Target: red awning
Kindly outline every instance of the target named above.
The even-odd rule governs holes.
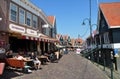
[[[32,40],[39,41],[40,40],[38,36],[27,34],[22,34],[22,39]]]
[[[22,39],[33,40],[37,41],[50,42],[59,42],[56,38],[52,38],[46,35],[42,34],[39,36],[32,35],[28,34],[22,34]]]
[[[43,40],[41,41],[48,42],[59,42],[56,38],[52,38],[46,35],[42,35],[39,37]]]

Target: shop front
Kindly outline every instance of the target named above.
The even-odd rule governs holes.
[[[10,24],[9,27],[10,31],[9,36],[9,46],[10,44],[9,48],[10,50],[14,50],[12,51],[17,53],[22,52],[25,54],[28,52],[37,51],[37,45],[41,43],[37,43],[39,42],[39,37],[37,35],[37,31],[27,28],[13,24]]]
[[[27,54],[27,52],[37,52],[41,51],[42,54],[44,54],[44,52],[48,52],[49,50],[54,48],[53,43],[54,45],[54,40],[48,36],[45,35],[41,33],[37,33],[37,31],[32,29],[26,28],[18,25],[12,24],[10,24],[9,27],[10,30],[8,38],[9,40],[9,49],[12,50],[17,53],[22,52],[23,54]]]

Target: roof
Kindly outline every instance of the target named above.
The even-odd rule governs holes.
[[[83,41],[82,38],[78,38],[77,37],[76,42],[80,42],[82,45]]]
[[[68,37],[68,35],[63,35],[63,39],[66,40],[68,40],[69,35]]]
[[[110,28],[120,27],[120,2],[116,2],[112,3],[102,3],[100,4],[100,8],[106,20],[106,21],[108,24]]]
[[[71,44],[74,45],[75,41],[75,39],[73,37],[71,40]]]
[[[55,22],[55,16],[48,16],[48,19],[53,26],[54,26]]]
[[[59,38],[63,35],[59,34],[56,34],[56,38],[59,39],[61,39]]]

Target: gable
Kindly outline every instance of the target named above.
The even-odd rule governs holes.
[[[48,16],[48,19],[53,26],[55,25],[55,16]]]
[[[100,8],[105,18],[105,19],[107,22],[109,26],[109,28],[113,28],[120,27],[120,2],[115,2],[117,3],[104,3],[100,4]]]

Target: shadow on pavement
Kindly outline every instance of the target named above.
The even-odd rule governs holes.
[[[10,69],[5,69],[2,75],[0,75],[0,79],[11,79],[15,77],[17,77],[23,75],[22,71]]]

